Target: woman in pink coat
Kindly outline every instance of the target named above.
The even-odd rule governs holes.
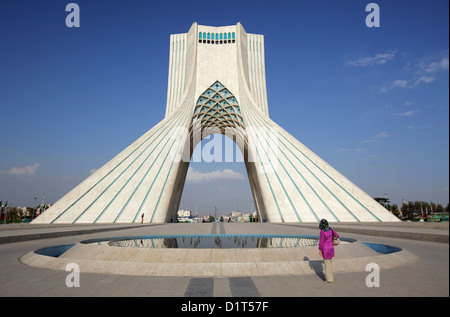
[[[327,283],[334,283],[332,268],[331,261],[335,254],[333,242],[333,235],[339,239],[339,236],[331,227],[330,228],[326,219],[321,219],[319,226],[320,230],[319,248],[319,252],[320,256],[324,258],[325,276]]]

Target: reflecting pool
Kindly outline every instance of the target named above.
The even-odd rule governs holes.
[[[96,243],[100,245],[105,245],[119,247],[154,248],[196,248],[200,249],[207,248],[295,248],[318,246],[319,240],[319,236],[291,235],[239,235],[226,234],[222,235],[178,235],[146,236],[121,237],[102,239],[95,239],[83,241],[82,243]]]

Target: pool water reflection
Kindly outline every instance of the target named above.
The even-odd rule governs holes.
[[[318,246],[318,236],[290,235],[230,235],[175,235],[153,236],[121,237],[105,239],[83,241],[83,243],[96,243],[102,245],[121,247],[152,248],[195,248],[199,249],[208,248],[263,248],[296,248]]]

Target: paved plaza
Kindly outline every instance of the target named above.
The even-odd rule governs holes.
[[[323,270],[315,269],[314,274],[297,274],[255,275],[243,273],[239,276],[200,276],[196,274],[189,276],[144,276],[80,272],[80,287],[66,287],[66,278],[70,272],[27,265],[21,262],[21,258],[32,251],[47,247],[76,243],[88,239],[112,237],[172,234],[277,234],[319,235],[317,224],[228,223],[207,223],[200,224],[67,225],[1,225],[0,230],[0,297],[23,296],[37,297],[41,296],[88,297],[92,296],[111,297],[143,296],[156,297],[322,297],[334,296],[349,297],[397,296],[402,297],[449,297],[449,264],[448,223],[416,223],[332,224],[333,228],[344,238],[351,238],[361,242],[368,242],[398,247],[415,256],[414,261],[387,269],[380,269],[380,287],[367,287],[366,282],[369,271],[334,272],[335,284],[325,284]],[[337,246],[336,253],[339,258],[339,251],[342,246]]]

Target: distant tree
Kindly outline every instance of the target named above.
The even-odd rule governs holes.
[[[432,210],[435,213],[448,212],[448,209],[449,203],[445,209],[441,204],[436,204],[431,202],[417,201],[410,201],[407,203],[403,203],[401,207],[402,218],[410,220],[421,218],[423,213],[424,219],[426,221],[426,214],[431,215]]]
[[[13,207],[8,207],[6,215],[6,222],[17,222],[21,220],[23,216],[23,212],[21,208]]]
[[[399,218],[401,217],[401,213],[398,208],[398,205],[397,204],[393,204],[391,210],[392,213]]]
[[[406,219],[408,218],[408,205],[405,203],[403,203],[400,209],[401,213],[402,213],[402,217]]]
[[[418,213],[413,202],[410,201],[407,203],[402,204],[401,210],[402,212],[403,218],[407,220],[412,220]],[[420,206],[419,207],[420,209]]]
[[[383,198],[377,197],[373,199],[376,201],[384,207],[389,210],[390,210],[391,205],[390,204],[390,200],[387,198]]]
[[[413,205],[414,207],[415,212],[418,214],[420,214],[421,210],[421,202],[419,201],[414,201]]]

